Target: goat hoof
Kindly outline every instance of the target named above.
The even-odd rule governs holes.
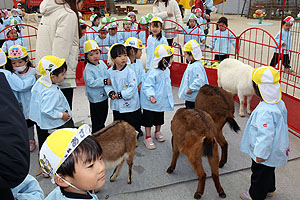
[[[240,117],[245,117],[245,114],[243,113],[239,113]]]
[[[226,195],[224,191],[223,191],[219,193],[219,197],[224,198],[226,198]]]
[[[252,112],[251,111],[247,111],[247,114],[250,115],[251,115]]]
[[[225,164],[225,162],[219,162],[219,168],[222,168]]]
[[[110,182],[114,182],[116,180],[114,178],[110,178]]]
[[[196,192],[194,195],[195,200],[196,199],[200,199],[202,196],[203,195],[199,192]]]
[[[133,182],[129,181],[128,180],[128,184],[131,184]]]
[[[167,173],[171,174],[174,170],[174,168],[170,167],[167,169]]]

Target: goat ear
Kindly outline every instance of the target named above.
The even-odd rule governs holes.
[[[206,136],[202,137],[202,142],[204,142],[206,138]]]

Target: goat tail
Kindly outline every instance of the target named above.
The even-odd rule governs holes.
[[[228,122],[231,129],[235,131],[233,132],[237,132],[241,129],[240,128],[239,126],[233,117],[227,117],[226,120],[226,122]]]
[[[209,157],[211,157],[213,154],[213,146],[215,142],[213,138],[209,138],[205,137],[203,139],[203,155]]]

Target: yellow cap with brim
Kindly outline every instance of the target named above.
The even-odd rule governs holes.
[[[138,49],[143,49],[146,47],[141,43],[143,42],[139,39],[134,37],[131,37],[127,39],[124,45],[126,46],[130,46]]]
[[[4,66],[7,62],[7,58],[5,53],[0,47],[0,67]]]
[[[27,56],[28,56],[26,48],[22,46],[18,45],[14,45],[10,47],[8,51],[8,58],[13,60],[25,58]]]
[[[87,40],[84,44],[84,53],[88,53],[94,50],[98,50],[100,49],[96,41],[92,40]]]
[[[163,20],[159,17],[156,16],[152,18],[150,22],[150,23],[158,21],[157,22],[163,23]]]
[[[264,101],[269,104],[274,104],[278,103],[281,99],[282,95],[279,80],[280,82],[280,76],[278,71],[274,68],[270,66],[261,66],[263,67],[256,68],[253,70],[252,75],[252,79],[258,86],[261,95]]]
[[[153,65],[152,66],[153,68],[157,68],[158,66],[158,64],[162,58],[171,56],[172,54],[173,56],[174,49],[167,45],[163,44],[162,45],[158,45],[155,49],[154,53],[155,57],[153,61]]]
[[[182,49],[183,49],[183,51],[187,52],[191,52],[195,60],[200,60],[202,57],[202,52],[199,44],[196,40],[192,39],[193,40],[190,40],[186,43]]]

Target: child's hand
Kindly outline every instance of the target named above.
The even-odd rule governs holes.
[[[70,114],[69,116],[68,112],[63,112],[63,117],[61,118],[65,121],[66,121],[70,119]]]
[[[256,162],[259,163],[266,161],[265,160],[261,158],[256,157]]]
[[[111,85],[111,80],[109,79],[107,79],[107,85]]]
[[[168,17],[173,17],[173,13],[168,13],[170,12],[167,13]]]
[[[190,89],[188,89],[186,93],[187,94],[192,94],[192,90]]]
[[[138,91],[140,94],[141,86],[141,82],[138,86]]]
[[[151,96],[150,99],[151,103],[156,103],[157,102],[155,98]]]
[[[284,47],[287,45],[284,43],[281,45]]]
[[[113,99],[119,99],[119,97],[117,93],[113,95]]]

